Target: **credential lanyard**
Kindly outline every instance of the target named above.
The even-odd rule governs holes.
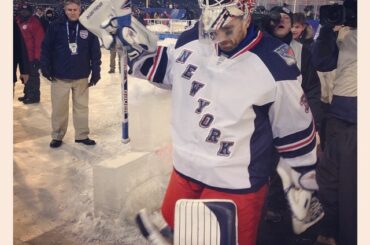
[[[69,24],[67,20],[66,25],[67,29],[67,33],[68,43],[70,43],[70,37],[69,33],[70,35],[69,30]],[[76,35],[75,42],[77,46],[78,35],[79,25],[77,22],[76,29]]]

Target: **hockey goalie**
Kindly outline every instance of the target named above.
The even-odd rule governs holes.
[[[292,213],[293,229],[298,235],[316,222],[324,215],[319,203],[312,195],[317,188],[315,177],[316,151],[315,127],[311,112],[302,101],[304,93],[297,79],[301,75],[290,46],[260,32],[253,23],[251,13],[256,3],[252,0],[198,0],[202,13],[194,27],[182,33],[175,45],[164,47],[157,45],[158,38],[132,16],[130,25],[120,24],[120,19],[124,19],[125,14],[120,15],[107,7],[108,14],[93,24],[107,47],[116,36],[127,49],[131,75],[148,80],[156,86],[172,90],[172,114],[171,125],[173,149],[173,169],[162,205],[163,225],[158,226],[152,223],[149,215],[144,209],[138,213],[137,222],[144,236],[154,244],[194,244],[193,239],[204,241],[200,244],[225,244],[255,245],[262,209],[268,188],[268,180],[276,165],[276,150],[280,158],[278,168]],[[200,219],[208,219],[201,226],[197,225]],[[122,0],[119,5],[112,1],[112,6],[122,6]],[[182,211],[187,215],[181,216]]]

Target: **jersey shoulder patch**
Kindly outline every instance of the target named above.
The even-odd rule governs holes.
[[[276,48],[274,51],[276,53],[290,66],[293,65],[297,63],[296,60],[293,49],[289,46],[287,44],[283,43],[283,44]]]
[[[296,80],[299,75],[301,74],[299,69],[296,64],[296,60],[292,48],[288,45],[275,38],[267,34],[263,36],[263,37],[260,43],[250,51],[255,54],[262,60],[269,70],[276,81],[291,80]]]

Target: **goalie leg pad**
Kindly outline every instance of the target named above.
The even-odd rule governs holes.
[[[237,209],[235,204],[232,200],[212,199],[181,199],[176,202],[175,215],[175,222],[174,243],[175,245],[184,244],[198,244],[221,245],[237,245]]]

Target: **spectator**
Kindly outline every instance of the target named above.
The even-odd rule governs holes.
[[[14,19],[13,24],[13,94],[14,92],[14,86],[17,80],[17,67],[19,67],[20,74],[20,78],[22,82],[23,83],[27,83],[27,82],[29,75],[29,69],[28,65],[29,65],[27,52],[25,44],[18,25],[17,24]]]
[[[306,22],[306,18],[304,13],[294,13],[293,16],[293,22],[291,30],[293,37],[293,39],[303,44],[304,43],[309,43],[309,44],[313,42],[314,35],[314,31],[311,25],[307,24]]]
[[[151,19],[151,16],[149,12],[146,12],[144,16],[145,25],[147,25],[148,24],[150,19]]]
[[[39,7],[37,7],[35,13],[35,15],[40,21],[42,17],[43,17],[44,13],[43,9]]]
[[[41,22],[45,31],[46,32],[51,23],[56,19],[56,17],[54,13],[53,9],[49,8],[45,10],[45,13],[41,19]]]
[[[335,33],[336,27],[328,23],[323,25],[317,39],[313,45],[313,62],[318,70],[322,72],[327,72],[336,69],[335,78],[333,82],[333,96],[329,108],[326,130],[326,142],[323,157],[320,161],[317,168],[317,179],[319,187],[319,198],[324,208],[325,214],[316,244],[321,245],[329,244],[350,245],[357,244],[357,1],[353,1],[345,0],[343,4],[345,8],[346,16],[345,27],[341,27],[339,31],[338,38]]]
[[[43,76],[51,82],[51,91],[52,113],[51,117],[52,125],[52,140],[50,144],[50,148],[56,148],[61,146],[62,140],[66,133],[68,124],[69,106],[69,94],[72,89],[73,117],[75,132],[75,142],[87,145],[94,145],[97,143],[88,137],[89,132],[88,121],[88,105],[89,87],[96,85],[100,78],[101,53],[98,38],[81,25],[78,19],[80,15],[81,7],[80,0],[64,0],[64,7],[65,15],[51,24],[45,37],[42,47],[42,53],[41,60]],[[90,82],[87,80],[91,72]]]
[[[22,4],[19,13],[16,20],[18,25],[20,29],[25,42],[28,55],[29,65],[29,78],[25,86],[24,92],[24,96],[17,98],[25,104],[39,103],[40,99],[40,76],[39,72],[40,62],[40,58],[41,44],[44,37],[44,31],[42,26],[39,20],[34,16],[32,16],[32,7],[28,4]]]
[[[320,138],[320,147],[318,147],[318,153],[320,157],[325,146],[325,137],[326,113],[328,109],[328,104],[331,100],[332,94],[331,89],[332,91],[332,86],[333,76],[335,71],[325,72],[321,72],[317,71],[321,86],[321,108],[320,113],[321,113],[318,131]],[[314,31],[311,25],[306,22],[306,17],[304,13],[293,13],[293,23],[292,30],[293,38],[297,41],[301,43],[310,48],[314,40]]]

